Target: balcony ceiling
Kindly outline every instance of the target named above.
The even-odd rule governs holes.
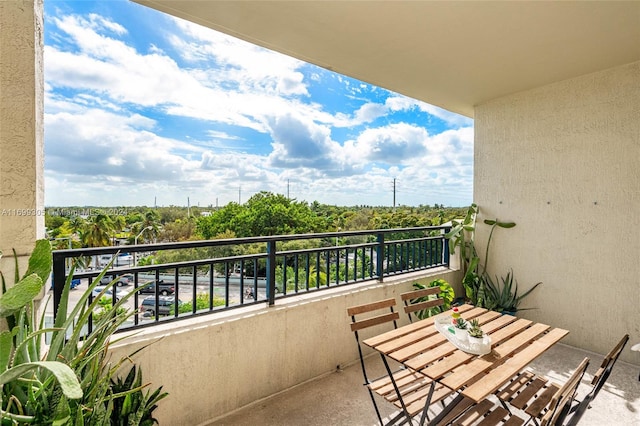
[[[139,3],[305,61],[473,118],[474,106],[498,97],[600,70],[640,60],[640,1],[543,2],[363,1],[214,1],[134,0]]]

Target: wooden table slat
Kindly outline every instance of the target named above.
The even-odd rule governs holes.
[[[550,331],[538,339],[532,342],[529,346],[517,353],[511,358],[502,364],[492,370],[481,380],[463,390],[462,393],[473,400],[478,401],[497,390],[501,385],[516,374],[532,361],[547,350],[561,339],[568,334],[567,330],[555,328]]]
[[[434,325],[429,327],[420,329],[408,334],[399,337],[393,340],[376,345],[376,350],[385,353],[385,354],[396,351],[434,335],[437,333]]]
[[[451,343],[443,336],[444,340],[444,343],[432,349],[417,356],[413,357],[405,362],[405,366],[406,365],[411,368],[416,370],[420,370],[429,364],[450,354],[459,349]]]
[[[491,353],[478,358],[458,369],[446,377],[442,379],[442,383],[454,390],[458,390],[470,381],[480,375],[485,371],[493,366],[500,364],[510,355],[526,345],[550,327],[546,325],[537,323],[506,341],[492,349]],[[420,371],[430,377],[433,367],[431,367]]]
[[[418,330],[427,329],[433,325],[435,317],[431,317],[424,320],[412,323],[402,327],[388,331],[378,335],[363,340],[364,344],[371,347],[375,347],[386,342],[391,341],[403,335],[409,334]]]
[[[457,348],[452,354],[425,369],[419,371],[420,372],[433,378],[439,378],[443,376],[461,365],[466,363],[477,355],[467,353]]]
[[[517,321],[517,318],[509,315],[500,315],[492,320],[483,324],[481,328],[486,334],[490,334],[497,330]]]
[[[509,323],[503,327],[496,330],[488,333],[491,337],[492,342],[492,346],[496,346],[500,344],[515,335],[516,335],[524,330],[532,324],[532,321],[524,319],[518,319],[514,321]]]
[[[477,318],[481,326],[491,321],[493,321],[500,317],[505,316],[495,311],[488,311],[477,317]]]
[[[443,342],[447,340],[445,336],[441,334],[436,330],[434,334],[428,338],[417,341],[413,344],[392,352],[388,353],[388,356],[399,362],[405,362],[407,359],[412,358],[435,347],[443,344]]]
[[[419,330],[428,328],[434,324],[435,319],[443,315],[451,316],[451,311],[449,310],[441,314],[408,324],[398,328],[363,340],[363,344],[373,348],[378,349],[377,346],[393,340],[401,336],[407,335],[416,331]],[[462,312],[466,312],[473,309],[478,309],[473,306],[474,305],[464,304],[457,308]]]

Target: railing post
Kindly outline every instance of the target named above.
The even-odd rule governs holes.
[[[383,280],[384,256],[384,233],[378,233],[377,236],[376,257],[376,268],[377,280],[382,283]]]
[[[53,314],[54,324],[57,315],[58,307],[59,306],[64,288],[66,277],[66,266],[65,268],[66,259],[65,255],[58,253],[54,251],[52,255],[53,259],[52,281],[53,287]]]
[[[451,231],[452,227],[448,227],[444,229],[444,233],[442,237],[443,245],[443,262],[445,266],[449,267],[450,265],[449,240],[444,236],[447,234]]]
[[[267,265],[266,288],[268,304],[271,306],[275,304],[276,276],[276,243],[273,239],[267,242]]]

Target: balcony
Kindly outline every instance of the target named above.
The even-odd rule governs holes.
[[[374,280],[382,282],[385,278],[412,272],[449,266],[449,246],[445,235],[451,227],[437,226],[367,231],[355,231],[298,235],[287,235],[116,247],[58,250],[53,253],[53,318],[57,313],[64,287],[72,273],[75,282],[90,284],[99,279],[101,284],[113,281],[136,290],[120,307],[134,311],[139,306],[141,311],[134,314],[130,322],[123,324],[119,331],[133,330],[167,321],[183,321],[193,316],[213,314],[249,305],[265,303],[272,307],[278,299]],[[154,260],[143,266],[136,263],[143,253],[167,253],[183,261],[159,264]],[[99,294],[97,288],[86,301],[89,305],[95,296],[109,297],[113,306],[129,292],[116,287]],[[107,260],[106,271],[102,274],[102,260]],[[121,263],[123,256],[134,263]],[[152,315],[142,315],[143,307]],[[91,333],[92,323],[90,319],[87,332]],[[81,265],[87,268],[75,270]]]
[[[387,297],[394,297],[410,288],[414,281],[427,282],[436,278],[455,279],[455,272],[441,268],[426,272],[416,272],[391,278],[382,282],[372,281],[280,299],[272,306],[261,304],[227,311],[218,315],[197,317],[178,323],[167,323],[144,329],[113,350],[119,356],[151,344],[134,358],[143,368],[145,379],[156,385],[162,384],[171,395],[160,404],[157,414],[161,424],[266,425],[332,424],[339,425],[374,425],[376,421],[368,395],[364,389],[353,336],[348,327],[347,306]],[[640,408],[640,391],[637,382],[639,368],[619,360],[612,375],[581,423],[587,425],[630,425],[636,422]],[[540,373],[562,382],[583,356],[589,356],[593,361],[589,371],[592,376],[602,356],[559,343],[532,366]],[[378,356],[373,353],[367,361],[381,369]],[[587,390],[588,377],[584,378],[582,391]]]
[[[113,347],[114,356],[121,357],[144,347],[133,359],[143,370],[144,380],[169,392],[170,396],[161,403],[156,413],[161,424],[345,424],[375,424],[375,416],[367,393],[363,388],[357,352],[346,314],[346,307],[374,300],[393,297],[412,288],[414,282],[427,283],[440,277],[456,285],[461,280],[458,271],[450,269],[444,227],[269,237],[244,240],[224,240],[148,246],[131,246],[132,252],[166,249],[193,249],[192,245],[220,247],[231,244],[263,244],[266,251],[248,256],[215,257],[161,265],[120,267],[109,272],[118,275],[127,273],[135,276],[134,287],[145,276],[160,277],[160,271],[172,270],[178,284],[174,298],[191,298],[201,289],[223,297],[225,304],[184,313],[172,312],[169,316],[144,319],[138,314],[120,333],[128,337]],[[616,420],[616,424],[630,424],[640,408],[640,396],[637,385],[637,367],[618,361],[613,376],[584,420],[584,424],[601,424],[603,419]],[[586,352],[561,344],[538,360],[534,369],[561,382]],[[59,250],[53,254],[59,269],[64,268],[68,257],[116,252],[117,248]],[[266,268],[264,280],[239,278],[232,286],[229,274],[212,278],[215,271],[235,270],[235,264],[243,271]],[[327,271],[344,271],[321,280],[322,286],[309,288],[314,264]],[[283,241],[297,239],[318,242],[318,247],[301,250],[283,250]],[[83,272],[77,276],[93,279],[99,273],[95,270]],[[181,283],[179,271],[191,272],[191,278]],[[207,270],[204,286],[198,284],[198,273]],[[367,361],[380,368],[378,356],[373,353]],[[255,297],[243,298],[245,288],[256,290]],[[591,354],[593,371],[597,367],[600,355]],[[54,271],[54,287],[60,285],[60,278]],[[288,279],[286,265],[294,265]]]
[[[302,424],[310,426],[319,425],[374,425],[378,424],[369,396],[362,384],[362,376],[359,364],[355,363],[341,368],[320,378],[300,385],[280,394],[255,402],[233,413],[208,423],[211,426],[246,425],[263,425],[296,426]],[[637,380],[637,367],[618,361],[605,386],[581,420],[580,425],[591,426],[636,424],[640,418],[640,392]],[[600,356],[559,343],[531,366],[537,373],[547,376],[559,383],[563,383],[563,373],[569,372],[586,356],[592,357],[594,365],[589,368],[579,392],[588,389],[588,384],[598,364]],[[367,358],[368,368],[381,374],[383,369],[377,355]],[[384,421],[390,419],[394,413],[388,405],[380,404]],[[584,393],[579,393],[580,399]]]
[[[393,1],[383,5],[376,22],[368,13],[342,13],[335,8],[352,7],[345,1],[301,12],[292,20],[290,3],[270,3],[275,19],[265,19],[264,11],[251,3],[209,2],[210,7],[243,8],[246,20],[223,9],[204,21],[250,40],[258,40],[357,77],[437,105],[462,105],[456,109],[474,117],[474,201],[485,209],[485,218],[512,219],[519,224],[516,232],[501,237],[490,267],[499,271],[512,266],[522,283],[544,282],[532,303],[540,309],[525,314],[570,330],[566,343],[603,354],[614,335],[631,334],[631,342],[639,342],[638,317],[639,242],[626,225],[638,204],[640,125],[637,116],[640,58],[638,47],[638,7],[636,3],[563,4],[563,20],[557,8],[540,3],[536,20],[528,13],[495,13],[491,8],[480,11],[495,20],[491,26],[476,12],[483,6],[470,1],[463,26],[458,13],[407,13],[407,20]],[[113,350],[126,353],[150,343],[135,359],[142,365],[146,380],[163,385],[171,394],[157,412],[163,424],[202,424],[243,407],[257,413],[273,394],[291,403],[288,389],[309,403],[296,407],[281,405],[280,411],[292,425],[305,422],[314,402],[321,405],[329,395],[319,391],[304,399],[301,384],[322,376],[333,377],[337,365],[347,366],[356,359],[353,338],[345,329],[345,308],[352,304],[396,295],[410,287],[412,281],[443,277],[455,283],[455,271],[432,271],[358,283],[275,300],[273,305],[258,303],[178,322],[154,324]],[[4,98],[1,181],[8,187],[1,195],[3,208],[43,208],[42,116],[41,1],[35,7],[5,6],[0,18],[8,38],[6,77],[1,85],[11,93]],[[594,424],[638,424],[637,369],[619,361],[609,385],[584,418],[585,425],[597,414]],[[1,217],[0,236],[5,254],[15,247],[23,262],[34,240],[44,235],[42,216]],[[353,411],[347,403],[363,389],[345,385],[338,405],[325,405],[331,415]],[[514,38],[515,16],[532,26]],[[457,29],[459,37],[443,37],[440,28]],[[638,363],[638,356],[626,350],[621,360]],[[268,424],[264,421],[236,418],[238,424]],[[374,46],[377,54],[363,54],[361,46]],[[629,388],[616,380],[621,375],[632,379]],[[596,312],[605,320],[586,327]],[[568,74],[558,62],[563,57],[573,71]],[[439,25],[425,25],[417,16],[433,19]],[[388,45],[387,53],[404,55],[396,60],[379,50]],[[330,62],[319,56],[324,51],[336,56]],[[374,34],[391,43],[371,43]],[[440,4],[424,2],[419,7],[441,8]],[[308,25],[319,20],[319,13],[327,14],[321,25]],[[457,43],[450,49],[441,44],[448,39]],[[438,78],[429,78],[427,71],[439,70]],[[540,43],[541,34],[552,38],[550,43]],[[607,61],[615,51],[625,57]],[[420,28],[434,32],[421,37]],[[425,51],[416,53],[413,46],[425,47]],[[574,7],[591,9],[576,14]],[[468,54],[459,53],[462,46],[469,48]],[[615,403],[602,398],[610,393]],[[199,11],[185,16],[203,17]],[[470,67],[468,58],[479,58]],[[497,90],[503,81],[510,87]],[[355,63],[363,72],[352,71]],[[586,60],[575,60],[578,52]],[[559,367],[547,371],[567,371]]]

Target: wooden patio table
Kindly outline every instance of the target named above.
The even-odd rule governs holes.
[[[444,419],[451,420],[472,404],[477,403],[493,393],[534,360],[568,334],[566,330],[495,312],[465,304],[458,308],[462,318],[466,320],[477,319],[483,330],[491,339],[491,352],[485,355],[477,355],[461,350],[436,329],[435,319],[444,316],[451,317],[451,311],[447,311],[439,315],[415,322],[364,340],[363,343],[379,352],[385,357],[392,359],[413,370],[421,373],[433,380],[431,393],[437,382],[458,393],[453,401],[445,407],[439,415],[430,421],[429,425],[439,424]],[[420,423],[424,424],[430,399],[428,399]]]

